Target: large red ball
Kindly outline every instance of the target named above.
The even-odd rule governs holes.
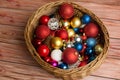
[[[85,26],[84,31],[86,35],[86,36],[91,37],[96,37],[98,34],[98,26],[97,25],[93,23],[89,23],[89,24]]]
[[[40,24],[45,24],[45,26],[48,22],[50,18],[48,17],[50,16],[44,15],[40,17]]]
[[[61,16],[62,17],[65,19],[71,18],[72,17],[74,13],[74,9],[72,5],[67,3],[65,3],[61,5],[59,9],[59,13]]]
[[[47,45],[40,45],[37,49],[38,54],[42,57],[44,57],[48,56],[50,51]]]
[[[36,36],[41,39],[45,39],[50,33],[50,28],[49,30],[48,26],[44,25],[41,25],[37,27],[36,30]]]
[[[63,52],[63,56],[62,57],[64,62],[68,64],[73,64],[77,62],[78,60],[79,55],[76,49],[72,48],[66,48]]]
[[[60,39],[67,40],[68,38],[68,34],[66,30],[63,29],[61,30],[56,31],[56,36],[62,38]]]

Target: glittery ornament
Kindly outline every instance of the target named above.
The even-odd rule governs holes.
[[[55,30],[59,28],[59,22],[57,18],[51,18],[48,22],[48,26],[51,30]]]
[[[56,61],[61,61],[62,59],[62,51],[58,49],[54,50],[51,52],[51,58]]]
[[[74,17],[71,21],[71,26],[74,28],[76,28],[80,26],[81,24],[80,18],[76,17]]]

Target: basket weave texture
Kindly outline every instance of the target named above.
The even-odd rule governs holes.
[[[49,3],[41,7],[35,12],[33,14],[29,19],[25,29],[24,35],[27,46],[29,51],[35,59],[40,65],[42,68],[53,74],[57,77],[60,77],[64,79],[65,80],[75,80],[78,78],[76,77],[82,78],[88,75],[99,67],[104,60],[107,55],[107,52],[109,44],[109,37],[108,32],[104,25],[98,17],[90,11],[77,4],[73,2],[68,2],[68,3],[73,5],[73,7],[79,11],[83,11],[82,12],[87,14],[91,16],[92,18],[99,26],[100,27],[103,40],[103,47],[104,45],[103,50],[103,52],[98,55],[95,60],[94,60],[85,66],[77,68],[65,70],[59,68],[53,67],[49,64],[44,61],[38,54],[36,51],[36,50],[32,44],[31,41],[33,37],[34,31],[35,30],[37,25],[38,25],[39,19],[42,15],[48,15],[56,11],[61,4],[65,2],[63,1],[58,1],[60,2],[55,2]]]

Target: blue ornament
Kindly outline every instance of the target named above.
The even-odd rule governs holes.
[[[87,24],[91,21],[91,17],[89,15],[85,14],[86,15],[83,15],[81,20],[83,24]]]
[[[95,46],[97,42],[95,38],[88,38],[86,41],[87,46],[90,47],[94,47]]]
[[[73,29],[75,33],[79,33],[79,28],[73,28]]]
[[[89,55],[93,54],[94,53],[93,49],[88,47],[87,49],[86,47],[86,54]]]
[[[95,56],[90,56],[89,59],[88,63],[89,62],[90,62],[94,60],[95,58]]]
[[[62,63],[58,65],[59,68],[64,69],[68,69],[68,65],[66,63]]]
[[[75,43],[75,46],[74,46],[77,51],[81,51],[83,47],[84,46],[80,43]]]

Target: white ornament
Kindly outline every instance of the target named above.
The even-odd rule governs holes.
[[[59,22],[57,18],[51,18],[48,22],[48,26],[51,30],[55,30],[59,28]]]
[[[82,38],[79,36],[75,36],[74,40],[76,41],[74,42],[82,42]]]
[[[79,27],[82,28],[83,28],[87,25],[85,24],[83,24]]]
[[[52,51],[51,54],[51,58],[56,61],[58,61],[58,62],[62,60],[62,51],[58,49],[56,49]]]

